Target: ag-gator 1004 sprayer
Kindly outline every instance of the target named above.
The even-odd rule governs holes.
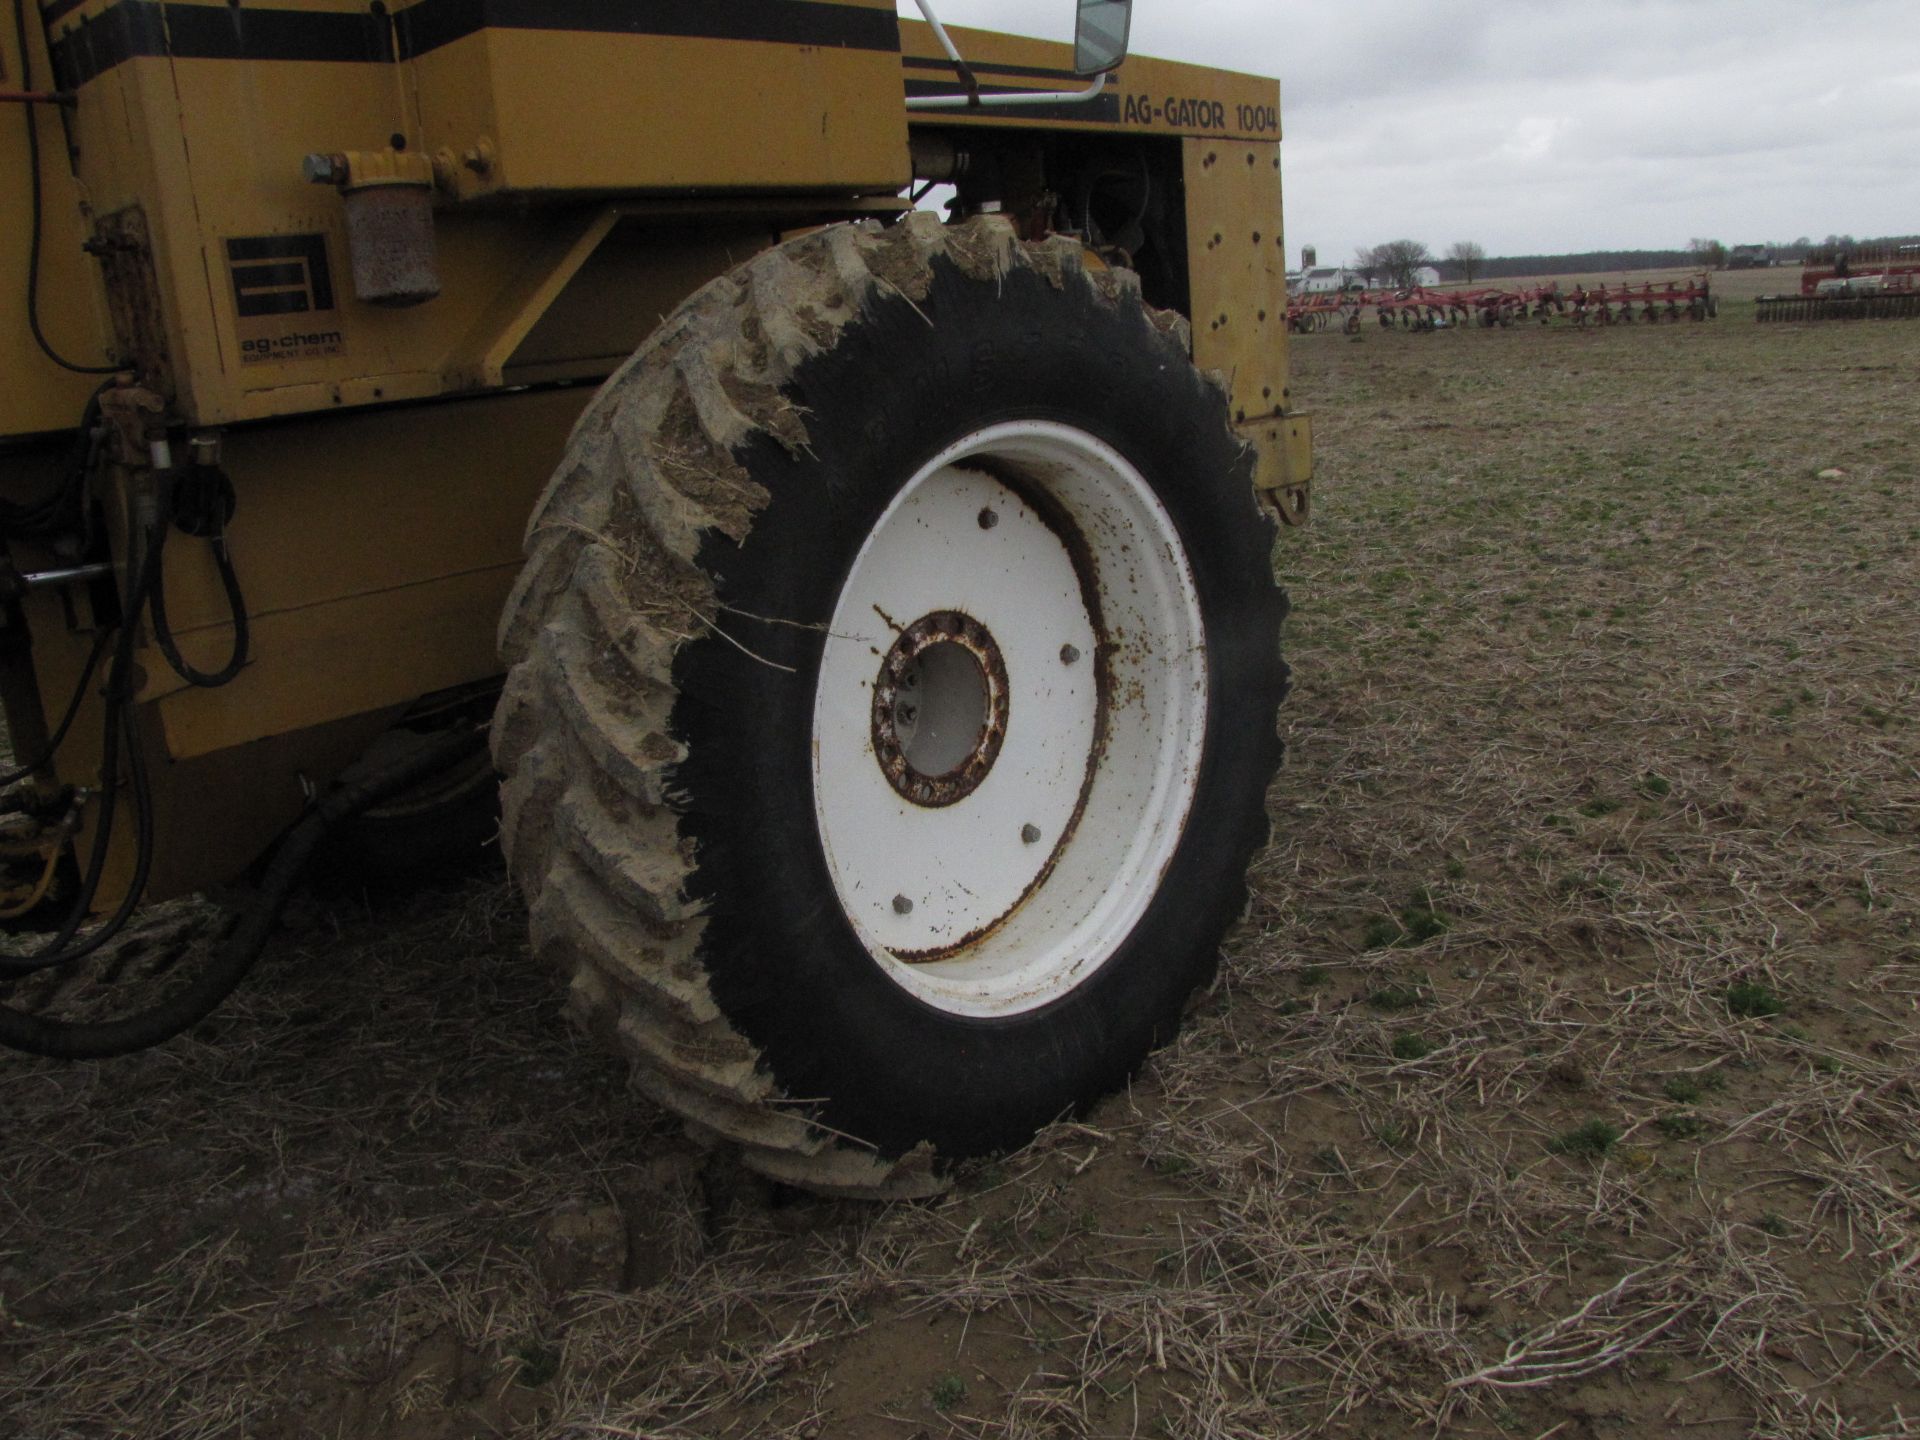
[[[204,1016],[244,973],[315,847],[338,844],[387,866],[496,822],[541,955],[570,975],[572,1013],[631,1058],[639,1087],[769,1176],[832,1192],[897,1195],[936,1186],[945,1161],[1007,1146],[1111,1089],[1172,1033],[1246,899],[1285,686],[1273,538],[1308,511],[1310,439],[1289,397],[1276,82],[1125,55],[1129,4],[1078,0],[1074,46],[901,21],[891,0],[41,0],[11,0],[0,49],[0,684],[13,755],[0,830],[7,926],[0,1041],[48,1056],[100,1057],[162,1041]],[[245,881],[236,922],[169,968],[120,953],[146,902]],[[945,215],[914,208],[938,184]]]

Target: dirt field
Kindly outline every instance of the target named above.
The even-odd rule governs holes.
[[[38,1437],[912,1436],[1895,1436],[1919,1432],[1920,1346],[1920,730],[1915,724],[1920,576],[1920,325],[1757,326],[1738,302],[1710,325],[1303,337],[1296,392],[1319,416],[1318,522],[1277,552],[1295,595],[1290,760],[1271,796],[1277,838],[1257,868],[1255,910],[1185,1035],[1124,1095],[924,1204],[868,1209],[769,1191],[698,1157],[557,1021],[558,984],[527,962],[515,900],[495,881],[386,906],[311,907],[234,1004],[190,1040],[125,1063],[70,1067],[0,1058],[0,1433]]]

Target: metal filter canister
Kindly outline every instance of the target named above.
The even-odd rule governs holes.
[[[431,185],[400,178],[382,178],[364,185],[351,181],[342,189],[354,286],[357,298],[366,303],[395,307],[415,305],[436,297],[440,292]]]

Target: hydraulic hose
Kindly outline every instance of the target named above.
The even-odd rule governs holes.
[[[19,976],[69,965],[100,949],[121,931],[143,898],[153,859],[153,818],[146,757],[135,731],[133,661],[138,628],[143,612],[150,617],[155,640],[171,667],[190,684],[212,689],[230,682],[246,664],[249,652],[248,615],[224,536],[224,515],[209,538],[232,616],[234,643],[229,661],[217,672],[196,671],[182,658],[167,622],[164,599],[164,548],[171,520],[165,505],[147,504],[133,567],[104,688],[105,718],[100,769],[101,791],[89,864],[64,922],[51,940],[26,956],[0,955],[0,977]],[[120,748],[123,741],[136,826],[133,874],[116,912],[83,939],[75,940],[91,909],[104,873],[119,799]],[[44,754],[0,777],[0,785],[11,784],[49,761],[67,735],[112,632],[103,631],[93,648],[75,692]],[[88,409],[89,422],[98,415],[100,391],[96,391]]]
[[[70,372],[87,375],[110,375],[122,368],[114,365],[87,365],[68,360],[57,352],[44,334],[39,316],[38,299],[43,220],[43,203],[38,131],[35,102],[23,104],[29,153],[29,219],[30,231],[27,285],[27,317],[30,333],[39,348],[51,363]],[[32,90],[25,0],[14,0],[15,30],[20,53],[20,88],[24,91]]]
[[[70,1060],[111,1058],[162,1044],[202,1021],[235,989],[261,955],[284,905],[318,845],[335,825],[387,800],[439,770],[459,762],[485,743],[482,730],[464,730],[444,737],[371,775],[337,784],[285,833],[248,905],[209,964],[193,981],[148,1011],[125,1019],[102,1022],[70,1022],[30,1014],[0,1004],[0,1044],[41,1056]]]
[[[129,591],[129,596],[105,690],[106,711],[100,772],[102,790],[87,875],[59,932],[37,951],[23,957],[0,957],[0,975],[22,975],[70,963],[95,952],[122,929],[141,900],[151,867],[153,831],[150,788],[144,753],[133,730],[132,652],[139,615],[158,576],[158,555],[150,544],[142,548]],[[114,915],[75,945],[74,939],[89,912],[104,872],[118,800],[119,746],[126,740],[129,778],[136,818],[135,867],[127,891]]]
[[[20,503],[0,498],[0,528],[9,538],[40,539],[71,533],[84,528],[84,500],[86,477],[93,468],[101,438],[99,428],[102,397],[115,381],[107,380],[94,390],[84,411],[70,456],[54,489],[36,500]]]
[[[209,537],[233,625],[233,641],[229,659],[218,671],[201,672],[186,661],[179,650],[166,614],[163,577],[156,579],[149,607],[156,644],[169,665],[181,679],[196,687],[217,688],[231,682],[247,664],[250,642],[248,612],[224,533]],[[161,568],[159,560],[168,527],[163,523],[155,528],[152,541],[157,576]]]

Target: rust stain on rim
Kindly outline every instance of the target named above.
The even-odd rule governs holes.
[[[1048,880],[1078,829],[1090,799],[1093,784],[1110,741],[1110,710],[1114,702],[1113,657],[1116,645],[1108,633],[1093,550],[1066,509],[1043,485],[995,456],[969,456],[965,465],[989,475],[1029,507],[1066,549],[1079,586],[1081,598],[1095,641],[1092,663],[1095,692],[1094,730],[1076,803],[1055,844],[1027,886],[1004,913],[947,944],[920,950],[889,950],[897,961],[912,965],[936,963],[954,957],[1000,930]]]

